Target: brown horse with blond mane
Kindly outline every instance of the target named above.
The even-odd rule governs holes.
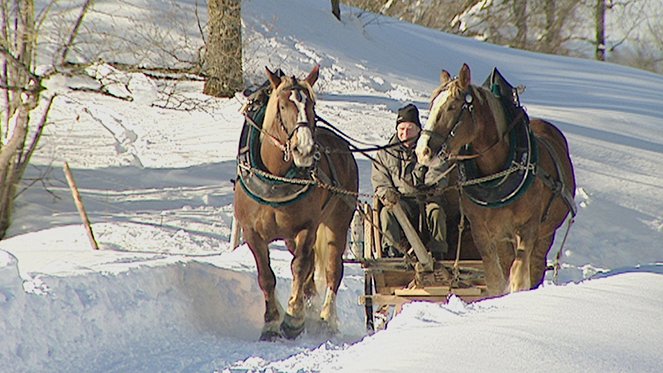
[[[538,119],[529,120],[523,109],[518,106],[518,116],[507,120],[505,109],[496,93],[492,89],[471,84],[470,68],[465,63],[454,80],[446,70],[440,76],[441,84],[432,95],[430,115],[416,147],[416,154],[420,163],[427,165],[433,162],[454,160],[458,163],[461,206],[470,223],[474,242],[480,252],[486,275],[488,290],[492,296],[535,288],[542,283],[547,265],[546,260],[556,232],[571,211],[575,215],[574,195],[575,191],[575,179],[567,142],[561,131],[549,122]]]
[[[345,249],[347,234],[356,203],[356,193],[358,189],[358,173],[356,161],[349,150],[348,143],[329,130],[316,126],[314,85],[318,78],[319,66],[315,66],[305,79],[280,76],[266,69],[271,89],[256,147],[255,163],[238,162],[239,185],[234,190],[234,214],[246,241],[256,261],[259,285],[264,295],[265,303],[264,323],[260,340],[271,340],[283,336],[291,339],[300,335],[310,321],[315,321],[316,327],[333,332],[337,331],[336,297],[343,273],[342,255]],[[293,256],[291,267],[293,278],[291,292],[285,314],[275,295],[276,277],[270,265],[269,242],[282,239]],[[309,180],[292,194],[292,198],[280,197],[276,200],[273,191],[291,187],[289,180]],[[260,195],[250,186],[267,184],[265,194]],[[320,187],[323,183],[351,193],[345,194],[332,192],[330,188]],[[325,293],[323,302],[315,302],[316,294]],[[262,181],[248,180],[262,174]]]

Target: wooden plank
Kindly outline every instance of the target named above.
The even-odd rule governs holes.
[[[459,267],[462,268],[468,268],[479,269],[483,271],[483,262],[480,260],[459,260]],[[454,260],[443,260],[442,263],[447,266],[452,267],[453,267],[454,263]]]
[[[368,302],[375,306],[380,305],[396,306],[399,310],[404,304],[416,301],[438,303],[446,304],[448,300],[449,295],[431,296],[409,296],[391,295],[375,294],[370,296],[364,295],[358,297],[358,305],[364,305]],[[477,294],[459,294],[453,293],[465,302],[469,303],[479,301],[490,297],[485,293]]]
[[[362,214],[359,211],[355,210],[351,223],[350,245],[350,249],[354,257],[359,259],[360,258],[365,257],[365,251],[364,232],[363,221],[361,217]]]
[[[382,258],[382,235],[380,229],[381,225],[379,216],[381,205],[378,195],[374,195],[374,199],[373,204],[374,208],[372,210],[373,234],[373,239],[375,258]]]
[[[373,305],[392,305],[398,307],[402,306],[404,304],[409,303],[413,301],[426,301],[440,303],[446,303],[447,299],[447,296],[437,297],[418,297],[412,298],[393,295],[386,295],[376,294],[372,296],[359,296],[358,301],[359,305],[364,305],[369,298]]]
[[[403,208],[400,204],[396,204],[390,207],[392,212],[401,226],[416,255],[419,262],[423,267],[423,271],[433,271],[433,258],[424,245],[419,236],[407,217],[407,215]]]
[[[400,296],[405,296],[409,297],[416,296],[447,296],[450,292],[450,286],[433,286],[435,287],[416,288],[408,289],[404,288],[395,290],[394,294]]]
[[[450,293],[452,293],[458,296],[478,296],[482,295],[486,292],[485,291],[478,287],[472,287],[468,288],[454,288],[450,289]]]
[[[375,271],[374,273],[373,271],[373,276],[375,287],[375,292],[378,293],[384,293],[385,291],[385,287],[387,286],[385,282],[384,273],[383,273],[379,271]]]
[[[363,205],[365,221],[364,219],[364,258],[367,259],[374,258],[373,253],[374,247],[373,230],[372,223],[373,215],[371,207],[369,203],[364,203]]]

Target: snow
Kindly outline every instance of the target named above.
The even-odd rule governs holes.
[[[380,17],[369,22],[358,11],[343,7],[343,22],[335,21],[327,1],[294,0],[287,2],[256,0],[243,2],[246,77],[255,84],[264,81],[263,66],[283,68],[289,74],[305,75],[317,63],[321,65],[317,113],[356,139],[371,144],[384,144],[392,132],[396,109],[412,100],[426,117],[429,94],[436,87],[441,67],[455,75],[463,62],[470,64],[474,82],[481,83],[495,65],[513,83],[527,86],[521,98],[531,116],[547,118],[559,126],[568,138],[576,172],[578,213],[562,255],[562,271],[556,284],[549,274],[542,288],[467,305],[457,298],[445,305],[411,303],[395,316],[387,329],[367,336],[363,309],[356,300],[363,292],[363,270],[348,263],[337,302],[342,332],[329,340],[307,334],[294,341],[258,342],[264,304],[257,284],[254,260],[245,244],[233,251],[229,246],[236,147],[243,120],[239,112],[243,98],[217,99],[202,95],[202,81],[179,81],[176,96],[188,98],[186,110],[172,110],[178,101],[161,93],[168,83],[137,73],[123,73],[101,62],[87,71],[108,80],[106,90],[127,100],[71,88],[93,87],[93,79],[55,77],[45,84],[58,94],[41,144],[25,177],[40,181],[20,194],[9,236],[0,244],[0,365],[5,372],[137,372],[448,371],[659,372],[663,361],[658,349],[663,339],[663,181],[662,76],[630,68],[587,60],[531,53],[487,44]],[[61,169],[66,160],[72,168],[101,250],[92,251]],[[280,302],[287,301],[290,280],[289,255],[282,242],[274,242],[271,251]],[[171,21],[172,3],[164,1],[151,9],[150,21],[163,30],[180,30],[181,24]],[[146,3],[136,0],[122,10],[122,22],[145,15]],[[370,193],[370,160],[359,155],[361,192]],[[104,14],[90,19],[100,29],[111,29],[112,2],[102,2]],[[194,1],[180,2],[178,12],[194,12]],[[190,21],[187,37],[194,45],[197,25]],[[548,257],[552,259],[560,248],[558,241]]]

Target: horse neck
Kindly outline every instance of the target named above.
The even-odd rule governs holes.
[[[498,103],[488,101],[493,99],[492,94],[484,92],[484,98],[475,112],[477,126],[476,131],[477,135],[472,142],[473,149],[481,155],[476,160],[477,166],[482,174],[487,175],[495,173],[501,170],[509,155],[509,142],[508,138],[503,136],[502,131],[498,128],[498,124],[495,118],[498,117],[503,118],[504,114]]]
[[[292,159],[284,160],[284,152],[282,148],[274,142],[276,140],[285,145],[287,141],[283,136],[279,136],[283,131],[276,131],[273,121],[270,121],[271,125],[263,127],[264,130],[267,135],[263,135],[260,147],[260,154],[262,162],[268,172],[274,175],[281,176],[285,175],[292,166]],[[265,123],[269,123],[266,120]]]

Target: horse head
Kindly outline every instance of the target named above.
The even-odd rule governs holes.
[[[272,90],[265,114],[265,130],[272,134],[280,144],[284,154],[284,160],[288,161],[291,155],[294,163],[297,167],[309,167],[313,164],[315,153],[314,133],[315,129],[315,95],[312,88],[318,78],[320,66],[316,65],[305,79],[299,80],[294,77],[282,77],[265,68]]]
[[[478,128],[474,113],[475,101],[477,97],[476,87],[470,85],[471,77],[470,70],[467,64],[464,64],[461,69],[457,78],[453,79],[447,71],[443,70],[440,76],[440,85],[433,93],[430,108],[430,114],[415,149],[419,164],[428,165],[437,160],[449,158],[457,154],[464,145],[471,143],[478,134]]]

